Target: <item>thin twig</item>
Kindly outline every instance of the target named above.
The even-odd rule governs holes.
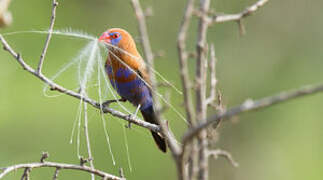
[[[44,60],[44,59],[46,55],[50,40],[51,40],[53,30],[55,22],[56,14],[56,9],[58,5],[58,2],[55,0],[53,0],[52,7],[52,12],[50,24],[48,32],[47,39],[46,39],[44,47],[42,52],[40,58],[37,70],[38,75],[39,74],[41,73]]]
[[[220,149],[216,149],[216,150],[209,151],[208,154],[209,157],[214,157],[212,158],[217,159],[219,156],[224,157],[230,162],[232,166],[237,167],[240,165],[235,161],[230,153],[226,151]]]
[[[187,120],[191,125],[195,125],[195,114],[192,100],[191,89],[191,84],[189,75],[188,64],[187,65],[188,54],[186,50],[186,43],[187,33],[191,19],[194,7],[194,0],[188,0],[187,3],[183,19],[180,28],[178,35],[177,42],[177,46],[179,58],[180,71],[180,75],[181,79],[184,98],[185,107]]]
[[[47,159],[49,157],[49,153],[47,152],[42,152],[42,155],[40,161],[42,163],[44,163],[45,159]]]
[[[53,180],[57,180],[60,169],[61,168],[56,168],[53,176]]]
[[[31,168],[30,167],[26,167],[23,174],[21,178],[21,180],[29,180],[30,178],[30,174]]]
[[[179,58],[180,74],[183,92],[184,98],[184,102],[186,114],[187,122],[188,120],[190,126],[196,125],[195,112],[192,99],[191,88],[192,86],[189,74],[188,65],[187,61],[189,57],[189,54],[186,49],[186,45],[187,33],[191,20],[193,14],[194,6],[194,0],[188,0],[186,6],[183,18],[180,27],[177,40],[177,46],[178,54]],[[197,149],[197,144],[192,144],[191,152],[193,152],[189,156],[187,152],[191,150],[184,146],[182,146],[182,151],[181,156],[178,157],[176,165],[177,165],[178,179],[180,180],[195,179],[192,178],[193,174],[193,168],[197,163],[197,151],[193,151]],[[188,162],[188,166],[186,169],[186,162]]]
[[[256,11],[261,7],[265,5],[269,0],[258,0],[256,3],[248,7],[243,11],[239,13],[235,14],[217,15],[213,16],[212,18],[208,18],[208,21],[210,25],[216,23],[221,23],[231,21],[238,21],[250,15]]]
[[[88,158],[90,165],[91,168],[94,169],[93,158],[91,150],[90,140],[89,136],[88,123],[87,106],[87,103],[83,103],[84,113],[84,130],[86,142],[87,146]],[[95,180],[95,178],[94,174],[91,174],[91,179],[94,180]]]
[[[121,178],[125,178],[124,171],[123,173],[123,168],[119,168],[119,174]]]
[[[198,25],[197,38],[196,51],[197,55],[196,62],[196,87],[195,91],[196,97],[196,119],[198,123],[202,123],[205,121],[207,114],[206,109],[207,111],[206,96],[206,77],[207,67],[206,69],[207,61],[206,55],[207,53],[207,45],[206,41],[207,37],[207,31],[209,26],[207,19],[207,13],[210,7],[210,0],[200,0],[200,11],[203,15],[199,18]],[[199,154],[199,159],[198,168],[199,166],[198,179],[201,180],[208,180],[208,163],[207,150],[208,146],[207,133],[206,131],[200,131],[198,136]]]
[[[323,84],[318,84],[320,85],[315,85],[305,86],[295,90],[286,92],[283,92],[273,96],[267,97],[257,100],[250,100],[252,99],[247,100],[243,103],[242,104],[227,110],[218,114],[213,115],[207,118],[206,120],[207,121],[200,124],[196,127],[192,129],[189,130],[183,137],[183,142],[184,144],[188,142],[202,130],[213,124],[217,124],[218,123],[220,119],[227,119],[234,116],[238,115],[242,113],[256,110],[264,108],[287,101],[308,95],[311,95],[316,93],[323,92]]]
[[[4,171],[0,173],[0,179],[1,179],[9,173],[17,170],[26,168],[33,169],[37,168],[50,167],[62,169],[68,169],[82,171],[94,174],[101,177],[107,177],[108,180],[124,180],[124,178],[116,177],[118,176],[112,175],[107,173],[87,166],[83,166],[70,164],[61,163],[53,162],[43,162],[45,163],[33,162],[35,163],[19,164],[15,165],[4,168]]]

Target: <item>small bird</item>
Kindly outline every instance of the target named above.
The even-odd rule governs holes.
[[[150,123],[158,125],[154,109],[153,102],[152,93],[150,87],[150,83],[145,63],[137,50],[135,42],[130,34],[126,31],[122,29],[118,28],[113,28],[106,31],[99,37],[99,41],[104,42],[109,50],[107,60],[105,65],[105,69],[108,76],[111,84],[121,97],[121,100],[128,101],[138,108],[139,108],[144,119],[146,121]],[[155,132],[151,131],[153,137],[157,145],[162,152],[166,152],[167,148],[165,138],[159,134]]]

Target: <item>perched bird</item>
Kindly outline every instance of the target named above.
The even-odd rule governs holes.
[[[131,102],[135,106],[140,109],[142,115],[145,121],[154,124],[158,125],[153,105],[152,92],[151,92],[149,79],[146,68],[145,63],[137,50],[136,45],[131,35],[126,31],[122,29],[118,28],[112,28],[103,33],[100,37],[98,41],[104,42],[109,50],[107,60],[105,66],[106,74],[107,72],[111,84],[121,97],[124,100]],[[156,143],[161,151],[166,152],[166,143],[164,138],[159,134],[155,132],[151,131],[153,137]]]

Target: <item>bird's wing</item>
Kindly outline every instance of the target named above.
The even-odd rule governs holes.
[[[138,74],[145,82],[145,83],[149,84],[146,86],[151,86],[151,82],[149,77],[148,74],[146,67],[147,66],[143,66],[139,68],[138,68],[137,72]]]

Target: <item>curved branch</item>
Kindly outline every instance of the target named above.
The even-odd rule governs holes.
[[[56,9],[58,5],[58,2],[55,0],[53,0],[52,5],[52,12],[50,24],[48,32],[49,32],[47,36],[43,50],[41,54],[37,70],[38,75],[40,73],[41,73],[42,68],[44,60],[44,59],[46,55],[50,40],[51,40],[53,30],[55,22],[56,14]]]
[[[239,13],[235,14],[234,14],[216,15],[210,18],[209,19],[209,24],[220,23],[222,23],[232,21],[240,21],[241,19],[246,17],[250,15],[256,11],[261,7],[265,5],[269,0],[258,0],[256,3],[248,7],[243,11]]]
[[[247,100],[243,103],[242,104],[225,111],[221,113],[208,117],[206,122],[201,123],[197,126],[188,131],[183,137],[183,143],[186,144],[202,130],[213,124],[217,126],[221,118],[222,119],[227,119],[245,112],[252,111],[267,107],[284,102],[290,100],[307,95],[309,95],[314,94],[319,92],[323,92],[323,84],[320,84],[320,85],[313,86],[315,85],[307,86],[303,87],[299,89],[293,91],[285,92],[280,93],[280,94],[269,97],[267,97],[257,100],[250,100],[252,99]]]
[[[48,167],[55,168],[60,170],[65,169],[75,170],[80,171],[88,172],[89,173],[94,174],[108,180],[125,180],[125,178],[121,178],[114,175],[109,174],[105,172],[86,166],[75,165],[71,164],[60,163],[54,162],[35,162],[33,163],[19,164],[11,166],[4,168],[0,168],[0,169],[4,171],[0,173],[0,179],[1,179],[9,173],[13,171],[15,171],[19,169],[30,169]],[[55,170],[55,174],[57,174],[56,172]]]

